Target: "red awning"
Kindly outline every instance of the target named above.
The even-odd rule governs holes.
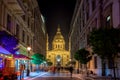
[[[13,57],[17,59],[30,59],[30,58],[22,54],[14,54]]]

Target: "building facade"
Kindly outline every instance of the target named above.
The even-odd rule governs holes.
[[[97,29],[101,27],[105,27],[109,28],[113,27],[116,28],[120,28],[120,0],[77,0],[77,1],[73,16],[71,23],[70,31],[69,34],[70,48],[71,48],[70,50],[72,58],[73,58],[74,53],[79,49],[84,48],[88,49],[88,50],[92,51],[89,45],[88,39],[89,35],[89,34],[92,30]],[[102,69],[101,60],[99,56],[95,55],[93,55],[92,59],[88,64],[87,68],[95,73],[95,74],[100,75],[102,74]],[[119,63],[120,57],[118,56],[116,60],[117,68],[116,67],[116,72],[117,76],[120,76],[120,61]],[[107,64],[106,65],[106,75],[112,74],[113,76],[113,71],[110,69],[109,68]],[[81,69],[85,67],[81,66]]]
[[[54,37],[52,44],[52,50],[49,50],[48,47],[49,46],[48,39],[47,40],[47,54],[46,58],[51,62],[53,63],[53,66],[66,66],[68,63],[70,58],[70,54],[69,51],[65,50],[65,42],[64,38],[61,33],[60,28],[59,26],[56,33],[56,35]]]
[[[34,37],[34,41],[32,42],[34,42],[33,47],[34,45],[33,49],[35,53],[39,53],[44,55],[45,57],[46,51],[46,44],[45,46],[46,42],[46,30],[44,17],[42,15],[39,9],[39,6],[38,6],[33,10],[35,11],[34,16],[34,22],[35,22],[33,31],[35,35]]]
[[[39,8],[37,1],[38,0],[0,0],[0,31],[4,31],[6,32],[17,39],[19,41],[18,46],[14,47],[19,49],[13,56],[13,53],[11,53],[13,57],[15,60],[15,64],[16,70],[20,70],[19,69],[20,62],[22,64],[26,64],[29,58],[35,53],[41,53],[45,55],[46,45],[46,37],[45,22],[44,22],[41,14]],[[27,49],[28,46],[32,48],[31,49],[29,52]],[[31,66],[30,64],[29,66]],[[27,68],[27,65],[26,66]]]

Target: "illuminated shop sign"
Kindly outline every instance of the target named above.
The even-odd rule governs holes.
[[[0,69],[4,68],[3,67],[3,60],[4,59],[0,58]]]
[[[4,31],[0,31],[0,43],[2,46],[4,48],[8,51],[13,54],[17,51],[20,49],[15,47],[19,46],[18,45],[18,40],[13,36]]]
[[[2,47],[0,45],[0,53],[5,54],[11,54],[11,53]]]

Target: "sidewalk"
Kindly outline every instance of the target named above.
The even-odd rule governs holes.
[[[28,80],[35,77],[40,75],[46,72],[30,72],[30,75],[28,76],[27,77],[25,72],[24,75],[23,79],[24,77],[24,79],[21,80]],[[19,75],[17,80],[20,80],[20,76]]]
[[[103,76],[91,75],[86,76],[83,74],[73,74],[73,77],[79,78],[81,80],[114,80],[112,77],[108,76]],[[116,80],[120,80],[119,76],[118,78],[117,76]]]
[[[29,80],[34,78],[38,76],[41,76],[47,73],[45,72],[38,72],[40,73],[36,72],[31,72],[29,77],[26,76],[26,72],[24,75],[25,75],[24,80]],[[84,80],[86,78],[81,74],[73,74],[73,77],[79,78],[80,80]],[[57,75],[58,77],[58,74]],[[60,76],[60,75],[59,74],[59,76]]]
[[[24,79],[32,78],[37,76],[43,73],[44,72],[30,72],[30,76],[26,76],[26,72],[24,75],[25,76]]]
[[[84,80],[85,78],[86,77],[82,74],[73,74],[73,77],[75,77],[81,80]]]
[[[31,72],[29,77],[26,76],[26,77],[24,78],[24,80],[29,80],[39,76],[41,76],[47,73],[46,72],[40,72],[38,73],[38,72]],[[73,74],[73,77],[79,78],[80,80],[85,80],[85,77],[82,74]],[[56,76],[58,76],[58,74],[56,73]],[[55,76],[55,74],[52,74],[53,75]],[[69,74],[68,72],[67,74]],[[59,74],[59,76],[61,75]],[[63,76],[62,74],[61,76]],[[67,75],[70,76],[70,75]],[[48,72],[47,72],[48,73]],[[51,73],[50,73],[51,74]]]

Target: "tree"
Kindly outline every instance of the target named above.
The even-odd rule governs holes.
[[[80,62],[78,50],[74,55],[74,57],[78,62],[78,66],[77,73],[79,73],[79,67],[80,63],[79,65]]]
[[[94,53],[101,57],[102,61],[102,66],[103,64],[102,68],[103,66],[102,70],[102,74],[104,77],[105,73],[105,68],[104,63],[105,65],[105,59],[108,59],[109,61],[113,61],[113,67],[115,70],[114,65],[114,61],[118,53],[119,51],[120,53],[120,45],[119,47],[120,41],[120,29],[116,29],[112,28],[111,29],[103,28],[105,29],[101,28],[96,30],[95,30],[90,33],[89,41],[91,46],[92,46],[92,49]],[[115,73],[114,71],[114,75],[115,77]]]
[[[47,62],[48,66],[51,66],[53,63],[49,61]]]
[[[87,63],[91,60],[92,56],[89,51],[88,51],[84,48],[83,48],[79,50],[75,53],[74,58],[79,62],[82,64],[84,64],[86,67],[86,71],[87,69]],[[79,67],[78,66],[78,68],[79,68]]]
[[[45,58],[42,54],[36,53],[34,54],[33,54],[31,58],[32,58],[32,61],[31,62],[36,65],[38,66],[45,61]]]
[[[83,48],[79,50],[78,51],[80,63],[85,64],[85,65],[91,60],[92,56],[89,52],[90,51],[88,51],[84,48]],[[87,66],[86,67],[87,69]]]
[[[51,59],[47,59],[45,60],[48,66],[54,65],[53,64],[50,60]]]

